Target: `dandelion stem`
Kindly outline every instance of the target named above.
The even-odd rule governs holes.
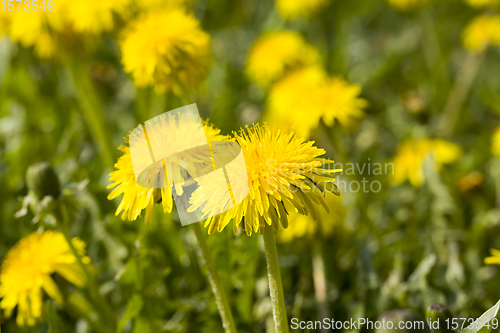
[[[199,249],[198,253],[201,260],[204,264],[208,273],[208,278],[215,296],[217,305],[222,321],[225,332],[230,333],[237,332],[233,316],[220,278],[214,261],[200,223],[191,224],[199,245]]]
[[[312,246],[312,252],[313,276],[314,288],[317,304],[318,316],[318,320],[322,320],[325,318],[329,318],[329,312],[327,300],[327,288],[325,272],[324,265],[324,261],[322,253],[321,242],[314,242]],[[320,332],[329,332],[324,328],[320,328]]]
[[[480,53],[468,53],[461,71],[458,75],[455,83],[449,95],[440,120],[438,132],[444,137],[452,136],[458,115],[469,93],[470,89],[479,69],[484,56],[484,52]]]
[[[114,330],[116,323],[116,319],[112,311],[107,304],[100,294],[97,286],[92,275],[89,271],[86,266],[82,261],[80,256],[75,248],[68,230],[64,221],[64,215],[60,207],[58,207],[53,215],[56,219],[57,225],[60,231],[63,235],[72,253],[75,257],[78,265],[84,273],[86,277],[87,282],[87,286],[92,304],[96,307],[99,312],[100,316],[102,315],[106,321],[106,325]]]
[[[274,320],[276,333],[285,333],[289,332],[287,316],[282,283],[276,247],[275,232],[272,227],[265,226],[263,234],[265,253],[267,264],[270,294],[272,302]]]
[[[104,167],[112,167],[114,164],[114,147],[104,115],[101,103],[93,88],[86,72],[81,65],[73,64],[68,66],[79,95],[79,100],[81,104],[81,110],[87,123],[88,129],[92,136],[98,148],[100,148],[100,154]]]

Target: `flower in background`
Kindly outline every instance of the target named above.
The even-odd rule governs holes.
[[[327,237],[342,231],[344,221],[346,214],[346,208],[342,205],[340,196],[334,195],[327,195],[325,199],[326,204],[332,209],[329,213],[323,210],[319,210],[317,219],[314,215],[314,211],[312,211],[312,215],[303,215],[296,213],[290,214],[288,228],[279,230],[278,237],[281,242],[290,242],[299,238],[308,238],[313,239],[316,235],[320,234],[324,237]]]
[[[490,249],[491,256],[484,259],[485,264],[491,265],[492,264],[500,264],[500,251],[496,249]]]
[[[257,231],[262,233],[266,223],[278,230],[280,223],[284,228],[288,227],[288,215],[294,212],[305,215],[312,214],[315,208],[314,204],[323,206],[325,210],[330,211],[323,198],[326,191],[337,192],[334,184],[335,180],[330,174],[341,170],[325,169],[321,166],[332,162],[318,157],[326,152],[314,146],[314,141],[306,142],[283,126],[275,127],[266,125],[260,126],[258,124],[234,134],[236,140],[243,150],[248,177],[249,194],[243,201],[225,212],[207,219],[204,226],[208,228],[209,234],[213,234],[216,230],[220,232],[232,219],[233,223],[233,231],[237,234],[241,223],[244,218],[244,230],[248,236]],[[215,215],[211,213],[218,210],[218,200],[209,200],[220,182],[211,178],[198,183],[199,187],[192,193],[190,201],[193,209],[205,205],[203,211],[206,216]],[[232,183],[232,187],[240,185]],[[232,189],[237,192],[238,188]]]
[[[500,5],[500,0],[465,0],[470,6],[478,8],[483,7],[491,7]]]
[[[118,148],[125,154],[120,157],[115,165],[116,171],[110,172],[110,181],[114,182],[107,187],[115,189],[107,196],[109,201],[123,194],[122,199],[116,211],[116,216],[123,212],[121,217],[123,220],[127,219],[131,221],[136,220],[140,215],[143,210],[146,210],[145,223],[150,225],[152,218],[152,214],[155,203],[161,203],[166,214],[172,212],[172,190],[170,187],[158,188],[147,188],[139,185],[135,177],[129,146],[123,145]],[[175,133],[183,133],[187,135],[181,138],[177,137],[173,138],[171,142],[166,142],[165,145],[172,145],[177,143],[182,143],[184,148],[190,134],[199,130],[189,126],[196,126],[197,122],[192,122],[186,121],[181,124],[185,127],[185,131],[179,131],[175,129]],[[208,141],[218,141],[227,140],[228,136],[219,135],[220,130],[205,122],[203,129],[207,137]],[[163,164],[159,165],[158,173],[164,172]],[[164,129],[166,131],[174,131],[174,129]]]
[[[464,47],[470,51],[479,53],[485,50],[490,45],[500,45],[500,16],[498,15],[493,16],[487,15],[482,15],[475,18],[464,30],[462,36]]]
[[[276,0],[276,6],[279,13],[283,18],[290,20],[295,19],[299,17],[304,17],[308,18],[315,14],[321,9],[326,6],[329,0]]]
[[[155,10],[169,8],[180,8],[188,6],[192,4],[194,0],[134,0],[134,3],[142,10]]]
[[[475,171],[474,171],[462,177],[461,177],[457,183],[457,187],[459,188],[461,192],[466,192],[474,190],[479,188],[484,182],[484,176],[481,172]]]
[[[29,11],[21,10],[14,12],[5,11],[0,11],[0,35],[5,34],[9,36],[12,41],[19,43],[25,47],[34,47],[37,54],[41,57],[51,57],[57,50],[54,34],[62,32],[65,28],[67,22],[65,18],[63,7],[55,6],[53,11],[43,10],[34,11],[30,10]]]
[[[398,185],[407,180],[415,187],[420,187],[425,181],[423,168],[424,162],[427,156],[432,155],[438,171],[443,164],[451,163],[457,160],[461,155],[461,150],[459,146],[453,143],[440,139],[433,139],[425,138],[420,140],[411,140],[404,143],[399,147],[393,161],[394,163],[394,175],[392,180],[394,184]]]
[[[211,58],[210,36],[200,29],[200,23],[192,16],[187,14],[181,9],[172,9],[167,11],[153,11],[142,16],[126,28],[121,42],[122,58],[125,71],[131,74],[137,86],[155,86],[157,90],[162,91],[171,90],[180,95],[187,90],[192,90],[200,85],[207,73]]]
[[[329,78],[323,70],[318,67],[309,67],[292,72],[272,87],[268,99],[268,117],[269,121],[286,123],[300,135],[307,137],[313,129],[317,127],[321,118],[327,126],[332,126],[336,119],[344,126],[349,127],[364,115],[363,110],[367,105],[366,100],[360,98],[361,87],[349,83],[339,78]]]
[[[246,72],[250,79],[265,87],[283,76],[287,70],[305,66],[316,65],[320,63],[320,58],[316,49],[306,42],[301,35],[295,32],[287,31],[278,31],[265,34],[255,41],[249,53],[246,65]]]
[[[2,265],[0,276],[0,295],[2,299],[0,306],[5,312],[7,317],[11,316],[13,310],[17,305],[17,316],[16,321],[19,326],[27,325],[32,326],[41,318],[43,306],[43,291],[57,303],[62,304],[64,300],[62,295],[51,275],[56,274],[64,278],[78,287],[83,287],[86,283],[85,276],[77,262],[77,258],[73,255],[62,233],[54,231],[46,231],[40,234],[34,233],[18,242],[7,254]],[[85,243],[75,237],[72,242],[84,263],[89,263],[90,259],[85,256]]]
[[[429,0],[388,0],[390,5],[395,8],[399,10],[412,10],[426,4]]]
[[[492,152],[495,156],[500,158],[500,127],[497,127],[492,137],[492,143],[491,150]]]
[[[128,10],[133,0],[99,0],[95,1],[81,0],[59,0],[56,6],[66,6],[67,14],[74,30],[77,32],[88,34],[98,34],[103,32],[113,30],[115,23],[114,15],[118,15],[124,17],[128,15]]]

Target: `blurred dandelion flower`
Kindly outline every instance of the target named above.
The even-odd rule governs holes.
[[[138,185],[135,175],[130,152],[130,146],[123,145],[118,148],[125,154],[120,157],[115,165],[116,171],[110,172],[110,181],[114,182],[107,187],[115,189],[107,196],[109,201],[123,194],[122,199],[116,211],[116,216],[123,212],[121,218],[133,221],[137,219],[143,210],[146,210],[145,223],[150,224],[151,223],[153,208],[155,203],[162,203],[163,209],[165,213],[171,213],[173,204],[172,195],[172,191],[170,187],[160,188],[149,188]],[[160,128],[157,130],[174,133],[185,134],[180,137],[173,137],[164,144],[170,146],[175,145],[185,147],[190,145],[186,143],[192,141],[191,134],[200,131],[197,127],[198,122],[190,122],[188,118],[181,120],[184,131],[180,131],[176,128]],[[205,122],[203,128],[209,142],[227,140],[228,136],[220,135],[220,130]],[[159,178],[164,172],[163,164],[158,163],[153,166],[156,170]],[[155,170],[150,170],[151,174],[154,174]],[[182,177],[182,175],[176,175],[176,177]],[[176,189],[179,192],[183,189]],[[149,155],[149,150],[145,154]]]
[[[81,0],[58,0],[63,3],[56,4],[66,6],[68,17],[72,24],[74,30],[81,33],[90,34],[98,34],[103,32],[112,30],[115,24],[114,16],[118,15],[123,17],[127,16],[129,7],[133,0],[99,0],[95,1]]]
[[[313,239],[316,235],[320,234],[324,237],[328,237],[342,230],[343,226],[342,224],[346,214],[346,208],[342,205],[340,196],[332,195],[327,195],[324,200],[328,206],[332,208],[330,214],[323,210],[319,210],[317,218],[312,215],[307,215],[307,216],[295,213],[289,215],[289,226],[285,229],[281,229],[278,235],[278,239],[282,242],[290,242],[296,239],[303,238]]]
[[[4,33],[9,36],[12,41],[19,43],[25,47],[34,47],[37,54],[41,57],[51,57],[56,51],[56,42],[52,34],[64,31],[67,22],[64,15],[64,8],[56,6],[53,11],[44,11],[40,10],[36,11],[28,10],[30,11],[20,10],[14,13],[5,11],[0,12],[0,34]]]
[[[472,7],[479,8],[483,7],[487,7],[491,6],[491,7],[495,6],[500,5],[500,0],[464,0]]]
[[[388,0],[390,5],[395,8],[399,10],[412,10],[424,5],[429,1],[427,0]]]
[[[258,124],[234,134],[237,142],[243,150],[247,169],[249,194],[243,201],[225,212],[207,219],[204,226],[209,228],[209,234],[213,234],[216,230],[220,232],[233,219],[233,230],[237,235],[240,223],[244,218],[244,229],[247,235],[258,231],[262,234],[266,223],[273,226],[277,231],[280,223],[284,228],[288,227],[288,214],[295,212],[305,215],[310,214],[314,215],[314,204],[321,204],[325,210],[330,211],[323,197],[326,191],[336,192],[335,181],[331,174],[340,170],[320,168],[325,164],[334,163],[318,157],[326,152],[314,146],[314,141],[306,142],[284,127],[273,127],[266,124],[262,126]],[[190,202],[195,209],[205,204],[203,211],[207,216],[218,210],[220,202],[216,200],[210,200],[211,194],[215,193],[218,180],[207,179],[198,183],[198,187],[192,194]],[[233,192],[238,192],[238,187],[247,185],[232,181]]]
[[[17,305],[17,323],[20,326],[26,325],[33,326],[42,315],[43,299],[43,290],[50,297],[59,304],[63,304],[63,297],[51,275],[55,273],[77,286],[82,288],[86,283],[85,275],[77,262],[77,258],[73,255],[63,234],[55,231],[46,231],[40,234],[34,233],[18,242],[7,254],[2,265],[0,276],[0,295],[2,299],[0,306],[5,312],[7,316],[11,316],[13,310]],[[72,242],[84,263],[89,263],[90,259],[85,256],[85,243],[77,238],[73,238]]]
[[[288,31],[269,32],[256,40],[249,53],[246,66],[246,72],[250,79],[265,87],[283,76],[287,70],[310,65],[317,65],[321,62],[318,52],[301,37],[299,33]]]
[[[178,96],[186,90],[194,89],[201,84],[208,70],[211,58],[210,36],[200,29],[199,21],[187,14],[181,9],[174,9],[166,11],[153,11],[141,17],[126,28],[121,42],[122,56],[125,71],[131,73],[137,86],[155,86],[157,90],[162,91],[173,90]]]
[[[488,45],[500,45],[500,16],[498,15],[493,16],[487,15],[481,15],[472,20],[464,30],[462,36],[464,47],[470,51],[479,53],[485,50]]]
[[[484,259],[485,264],[491,265],[492,264],[500,265],[500,251],[496,249],[490,249],[491,256]]]
[[[432,153],[436,168],[439,170],[443,164],[451,163],[457,160],[461,154],[461,150],[459,146],[453,143],[440,139],[433,139],[425,138],[420,140],[413,140],[403,143],[398,149],[393,161],[394,163],[394,175],[392,180],[394,184],[398,185],[407,180],[415,187],[420,187],[424,182],[424,176],[423,165],[426,157]]]
[[[362,90],[360,86],[351,84],[339,78],[328,78],[321,68],[315,67],[308,67],[291,73],[272,87],[268,100],[269,121],[278,122],[287,124],[300,135],[307,137],[313,129],[317,127],[321,117],[327,126],[332,126],[336,119],[344,126],[349,127],[364,115],[363,110],[367,105],[367,101],[358,97]]]
[[[276,6],[279,13],[283,18],[290,20],[295,19],[299,17],[304,17],[309,18],[316,13],[322,8],[325,7],[329,0],[276,0]]]
[[[185,7],[189,5],[194,1],[190,0],[134,0],[135,4],[140,8],[138,9],[147,10],[156,10],[168,8],[180,8]]]
[[[492,137],[492,143],[491,150],[492,152],[495,156],[500,158],[500,127],[496,127],[498,128],[494,131],[494,133]]]

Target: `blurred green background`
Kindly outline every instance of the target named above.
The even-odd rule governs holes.
[[[364,118],[352,129],[322,125],[310,135],[332,160],[342,163],[391,163],[403,141],[428,137],[444,138],[462,147],[462,157],[438,170],[425,170],[426,183],[415,188],[408,181],[396,186],[389,175],[341,174],[341,179],[348,182],[366,180],[381,182],[381,192],[341,191],[341,201],[346,210],[339,229],[327,236],[320,233],[279,243],[278,250],[289,319],[318,320],[318,304],[314,281],[314,258],[322,258],[326,283],[326,310],[330,317],[340,320],[362,317],[374,319],[387,310],[409,307],[423,316],[428,304],[444,303],[457,317],[477,317],[499,300],[500,280],[497,267],[483,264],[491,248],[500,248],[500,162],[492,152],[492,137],[500,116],[500,50],[494,45],[476,56],[462,46],[462,31],[473,18],[483,13],[496,13],[496,8],[476,8],[460,0],[431,0],[424,4],[402,10],[383,0],[332,0],[310,18],[283,19],[272,0],[198,0],[192,3],[192,11],[211,38],[213,60],[205,83],[191,95],[202,116],[226,134],[266,117],[267,90],[250,81],[245,74],[246,57],[254,41],[266,31],[285,29],[298,32],[319,51],[326,72],[362,86],[362,97],[369,102]],[[135,221],[124,221],[114,214],[119,201],[107,201],[109,174],[120,153],[117,149],[131,129],[150,118],[188,103],[172,92],[158,93],[153,87],[137,88],[129,75],[123,71],[119,42],[121,28],[132,18],[115,18],[115,28],[89,37],[93,49],[72,59],[42,58],[32,49],[3,36],[0,41],[0,259],[19,240],[40,228],[31,212],[17,219],[13,215],[22,208],[20,198],[26,195],[25,173],[28,165],[45,160],[53,165],[67,194],[73,199],[69,232],[87,242],[87,251],[99,274],[99,288],[120,318],[130,302],[142,298],[142,306],[125,326],[125,332],[223,332],[211,289],[198,264],[193,235],[181,226],[175,213],[166,215],[156,206],[152,225],[144,226],[144,216]],[[208,238],[240,332],[273,332],[271,305],[268,292],[265,260],[260,236],[234,235],[231,227]],[[88,323],[58,307],[59,318],[70,332],[92,332]],[[0,323],[4,332],[47,332],[48,321],[34,327],[16,327],[15,318],[0,317]],[[443,114],[449,99],[458,102],[455,125]],[[81,71],[78,81],[71,73],[71,65]],[[88,115],[89,108],[99,109],[93,121]],[[101,137],[109,137],[113,147],[105,147]],[[101,134],[91,121],[105,124]]]

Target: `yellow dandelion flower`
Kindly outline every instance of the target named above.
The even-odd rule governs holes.
[[[500,127],[497,127],[492,137],[492,144],[491,148],[493,155],[500,158]]]
[[[342,231],[343,227],[343,223],[346,213],[346,208],[342,205],[340,196],[332,195],[328,195],[324,198],[326,203],[331,209],[330,214],[323,210],[319,210],[317,219],[314,222],[314,217],[310,215],[305,216],[297,213],[290,214],[288,228],[279,230],[278,239],[282,242],[290,242],[299,238],[313,238],[320,233],[324,237],[330,236]]]
[[[122,55],[122,61],[126,72],[131,73],[135,83],[139,86],[154,86],[161,91],[172,90],[179,95],[186,89],[193,89],[200,85],[207,72],[211,58],[210,36],[201,30],[199,22],[193,16],[187,15],[182,9],[173,9],[166,11],[152,11],[131,24],[126,30],[121,43]]]
[[[86,282],[85,276],[62,234],[55,231],[46,231],[40,234],[34,233],[18,242],[7,254],[3,262],[0,275],[0,295],[2,299],[0,307],[5,310],[6,316],[10,316],[17,305],[17,316],[16,321],[19,326],[27,325],[32,326],[42,317],[42,298],[44,292],[59,304],[63,304],[63,297],[51,275],[57,274],[79,287],[83,287]],[[85,253],[85,243],[75,237],[73,244],[79,253],[83,257]],[[90,262],[89,257],[84,257],[82,262],[86,263]]]
[[[485,50],[488,45],[500,45],[500,15],[491,16],[489,15],[482,15],[475,18],[464,30],[462,36],[463,44],[465,48],[473,52],[481,52]]]
[[[500,251],[496,249],[490,249],[491,256],[484,259],[485,264],[491,265],[494,264],[499,265],[500,263]]]
[[[394,8],[400,10],[412,10],[424,5],[429,1],[427,0],[388,0],[389,4]]]
[[[317,13],[320,9],[326,6],[329,0],[276,0],[276,6],[279,13],[283,18],[290,20],[300,17],[304,17],[309,18],[313,15]]]
[[[210,216],[205,223],[209,233],[213,234],[216,230],[220,232],[232,219],[233,223],[233,231],[237,234],[241,223],[244,218],[244,230],[248,236],[257,231],[263,232],[265,224],[272,225],[277,231],[280,223],[284,228],[288,227],[288,214],[295,212],[306,215],[313,214],[315,204],[321,204],[327,212],[329,209],[323,198],[325,191],[336,191],[334,184],[335,179],[330,175],[338,170],[322,168],[322,165],[334,162],[319,158],[325,151],[314,146],[314,141],[306,142],[284,127],[277,127],[258,124],[234,134],[237,142],[241,147],[244,155],[248,180],[248,184],[231,183],[234,193],[241,193],[239,187],[248,187],[248,196],[232,208],[218,215],[212,213],[220,211],[219,206],[225,204],[212,199],[212,194],[219,190],[220,179],[206,179],[198,183],[198,188],[191,194],[190,203],[195,208],[204,205],[203,212],[206,216]]]
[[[349,127],[353,125],[355,121],[364,115],[363,110],[367,105],[366,101],[358,97],[362,89],[357,85],[353,85],[339,78],[328,78],[322,69],[315,67],[308,67],[293,72],[277,83],[271,89],[268,100],[268,120],[273,122],[286,123],[300,135],[307,137],[312,130],[317,127],[321,118],[330,127],[336,119],[344,126]]]
[[[0,13],[0,32],[6,34],[15,42],[19,43],[25,47],[34,47],[38,55],[42,57],[51,57],[56,51],[55,41],[52,34],[63,31],[65,26],[66,21],[64,13],[64,8],[61,6],[54,6],[54,11],[32,10],[26,11],[22,9],[18,11]]]
[[[246,72],[250,79],[263,86],[267,86],[284,75],[288,70],[303,66],[316,65],[320,63],[320,58],[318,52],[301,37],[299,33],[288,31],[279,31],[266,34],[256,40],[249,53],[246,65]]]
[[[472,7],[478,8],[485,7],[492,7],[500,5],[500,0],[464,0]]]
[[[398,149],[394,161],[394,175],[392,180],[394,184],[400,184],[407,180],[415,187],[420,187],[424,182],[424,176],[423,165],[426,158],[431,153],[438,171],[443,164],[447,164],[455,161],[461,156],[461,150],[459,146],[453,143],[440,139],[433,139],[425,138],[420,140],[413,140],[403,143]]]
[[[190,0],[135,0],[135,4],[142,10],[155,10],[169,8],[180,8],[185,7],[189,5],[194,1]]]
[[[90,34],[98,34],[103,32],[112,30],[115,24],[113,15],[119,15],[123,17],[127,16],[129,7],[131,4],[132,0],[99,0],[95,1],[81,0],[59,0],[58,4],[66,7],[68,18],[71,22],[74,30],[81,33]]]
[[[108,195],[108,199],[111,200],[123,194],[122,199],[116,211],[116,215],[122,213],[121,218],[132,221],[137,219],[143,210],[146,210],[145,223],[150,224],[152,217],[153,208],[155,203],[161,203],[165,213],[171,213],[173,204],[172,195],[172,191],[170,187],[164,188],[147,188],[139,185],[136,179],[132,162],[129,146],[122,145],[119,148],[124,154],[120,157],[115,165],[116,171],[110,172],[110,181],[114,182],[107,187],[115,189]],[[171,137],[170,141],[165,143],[166,146],[172,147],[176,145],[184,147],[193,145],[189,145],[193,138],[190,137],[191,133],[196,133],[199,131],[198,122],[192,122],[184,118],[179,121],[183,124],[184,131],[181,131],[177,128],[162,128],[157,130],[173,133],[177,133],[182,136]],[[218,141],[227,140],[228,136],[220,135],[220,130],[205,122],[203,127],[208,141]],[[151,170],[151,174],[157,173],[159,175],[164,173],[163,164],[154,165],[155,170]],[[147,133],[153,137],[154,133]],[[175,177],[182,178],[182,174]],[[148,150],[145,154],[150,155]],[[177,189],[178,193],[182,190]]]

